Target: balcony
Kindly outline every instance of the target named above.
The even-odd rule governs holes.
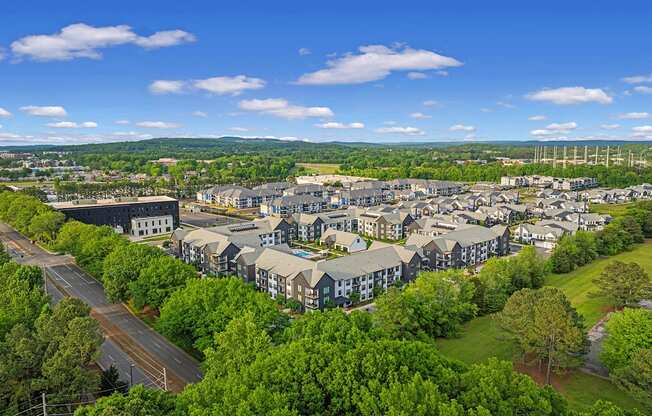
[[[318,299],[319,297],[319,291],[317,290],[306,290],[305,293],[305,297],[311,299]]]

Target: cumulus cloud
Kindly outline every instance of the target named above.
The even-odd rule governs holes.
[[[525,95],[529,100],[536,101],[549,102],[560,105],[571,105],[595,102],[595,103],[606,104],[611,104],[614,99],[601,89],[597,88],[594,89],[577,86],[575,87],[565,87],[553,89],[545,89]]]
[[[435,100],[425,100],[422,104],[427,107],[439,106],[439,102]]]
[[[386,127],[378,128],[374,130],[376,133],[387,134],[397,134],[411,136],[421,136],[426,135],[424,131],[418,128],[414,127],[407,127],[396,126],[392,127]]]
[[[327,68],[303,75],[297,80],[297,84],[311,85],[359,84],[383,79],[393,72],[398,71],[419,71],[440,69],[461,66],[461,62],[451,57],[444,56],[431,51],[414,49],[400,45],[394,45],[390,47],[379,45],[368,45],[359,47],[358,53],[350,53],[338,58],[333,59],[327,62]]]
[[[98,123],[91,121],[79,123],[68,121],[62,121],[60,122],[53,122],[47,124],[48,127],[57,128],[67,129],[88,128],[98,128]]]
[[[256,90],[264,87],[266,83],[264,80],[243,75],[238,75],[233,77],[223,76],[193,80],[157,80],[151,83],[149,87],[150,92],[157,94],[182,93],[197,90],[219,95],[231,95],[236,96],[247,90]]]
[[[632,89],[635,91],[635,92],[643,94],[652,94],[652,87],[646,86],[637,86]]]
[[[252,111],[268,114],[281,118],[292,119],[301,119],[311,117],[332,117],[334,114],[330,108],[326,107],[307,107],[295,105],[291,105],[288,101],[282,98],[270,98],[268,99],[261,99],[243,100],[239,102],[239,108],[243,110]]]
[[[546,120],[546,116],[544,115],[535,115],[528,117],[529,122],[530,121],[541,121]]]
[[[139,127],[145,128],[168,129],[178,128],[182,126],[181,125],[177,123],[166,122],[162,121],[142,121],[135,124]]]
[[[646,112],[630,112],[628,113],[624,113],[619,115],[618,118],[621,119],[646,119],[650,117],[650,113]]]
[[[577,123],[573,122],[568,122],[564,123],[552,123],[546,126],[546,129],[554,131],[566,131],[573,130],[577,128]]]
[[[621,127],[619,124],[603,124],[600,126],[602,129],[609,130],[613,130],[617,129]]]
[[[195,111],[191,114],[196,117],[200,117],[204,118],[208,116],[207,113],[206,113],[202,111]]]
[[[469,132],[473,132],[477,129],[473,126],[460,124],[457,124],[450,127],[449,126],[449,131],[460,131]]]
[[[316,127],[323,129],[362,129],[366,126],[360,122],[345,123],[337,122],[325,122],[327,123],[315,124],[315,128]]]
[[[31,105],[21,107],[20,110],[26,113],[34,116],[47,117],[66,117],[67,113],[65,109],[61,106],[35,106]]]
[[[298,50],[298,54],[301,56],[309,55],[311,54],[311,50],[308,48],[303,47]]]
[[[408,72],[407,77],[408,79],[413,80],[425,79],[428,78],[428,75],[424,73],[420,72]]]
[[[650,125],[643,125],[645,126],[641,126],[633,127],[632,130],[636,132],[643,133],[652,133],[652,126]]]
[[[0,108],[0,117],[5,118],[11,117],[12,115],[13,114],[1,107]]]
[[[157,80],[152,82],[149,86],[149,91],[154,94],[160,94],[181,93],[185,88],[185,82],[177,80]]]
[[[68,60],[79,58],[101,59],[100,49],[127,44],[132,44],[149,49],[161,48],[195,41],[195,36],[190,33],[181,30],[161,31],[145,37],[138,35],[127,25],[95,27],[82,23],[77,23],[62,28],[60,32],[49,35],[30,35],[14,41],[11,45],[11,49],[14,55],[19,58],[26,57],[37,61]]]
[[[429,119],[433,117],[430,115],[425,114],[421,112],[415,112],[410,114],[410,117],[416,119]]]
[[[639,75],[627,77],[620,79],[624,82],[631,84],[648,83],[652,83],[652,74],[648,74],[650,75]]]

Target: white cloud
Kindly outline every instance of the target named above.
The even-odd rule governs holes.
[[[621,119],[646,119],[650,117],[650,113],[646,112],[630,112],[628,113],[624,113],[619,115],[618,118]]]
[[[546,116],[544,115],[534,115],[536,116],[532,116],[528,117],[528,120],[531,121],[541,121],[546,120]]]
[[[643,125],[645,126],[641,126],[633,127],[632,130],[636,132],[643,133],[652,133],[652,126],[650,125]]]
[[[620,79],[624,82],[631,84],[648,83],[652,83],[652,74],[648,75],[640,75],[627,77]]]
[[[535,130],[530,131],[530,134],[534,136],[548,136],[560,133],[558,132],[545,129],[537,129]]]
[[[309,117],[332,117],[334,114],[330,108],[326,107],[306,107],[289,104],[287,100],[280,98],[272,98],[268,99],[261,99],[243,100],[239,102],[239,108],[248,111],[254,111],[272,115],[283,118],[290,119],[301,119]]]
[[[439,70],[435,72],[437,75],[446,77],[447,76],[449,75],[449,72],[444,70]]]
[[[244,75],[239,75],[232,77],[225,76],[221,77],[216,77],[194,81],[193,86],[198,89],[219,95],[229,94],[234,96],[240,94],[246,90],[256,90],[264,87],[266,82],[263,80],[258,78],[248,77]]]
[[[129,120],[121,119],[122,120],[117,120],[113,123],[120,125],[126,125],[130,124],[130,122]]]
[[[473,126],[460,124],[457,124],[450,127],[449,126],[449,131],[458,131],[473,132],[477,129]]]
[[[60,32],[50,35],[30,35],[14,41],[11,45],[12,52],[19,58],[26,57],[39,61],[62,60],[71,60],[77,58],[83,58],[100,59],[102,56],[99,49],[126,44],[133,44],[150,49],[171,46],[196,40],[193,34],[179,30],[157,32],[150,36],[144,37],[138,35],[127,25],[95,27],[82,23],[78,23],[64,27]]]
[[[178,128],[182,125],[175,123],[160,121],[142,121],[144,122],[139,122],[135,124],[138,126],[144,128],[169,129]]]
[[[327,61],[327,68],[303,75],[297,80],[297,84],[311,85],[359,84],[383,79],[395,71],[419,71],[461,66],[461,62],[453,58],[441,55],[431,51],[414,49],[397,45],[390,47],[379,45],[369,45],[359,47],[359,54],[352,53]]]
[[[427,107],[439,106],[439,102],[435,100],[427,100],[422,103],[422,104]]]
[[[206,113],[202,111],[196,111],[192,112],[192,115],[196,117],[200,117],[204,118],[208,116],[207,113]]]
[[[134,43],[137,45],[147,49],[153,49],[178,45],[179,44],[192,42],[196,41],[196,37],[192,34],[181,30],[172,30],[168,31],[163,31],[157,32],[148,37],[138,37]]]
[[[553,131],[566,131],[573,130],[577,128],[577,123],[573,122],[568,122],[564,123],[552,123],[546,126],[546,129]]]
[[[264,80],[243,75],[239,75],[232,77],[224,76],[193,80],[156,80],[149,85],[150,92],[157,94],[180,93],[188,92],[192,90],[200,90],[219,95],[231,95],[236,96],[247,90],[256,90],[264,87],[266,83]]]
[[[553,89],[545,89],[525,95],[527,98],[533,101],[538,101],[549,102],[560,105],[571,105],[594,102],[602,104],[610,104],[614,100],[610,96],[601,89],[593,89],[578,86],[574,87],[565,87]]]
[[[603,129],[608,130],[612,130],[619,129],[621,126],[618,124],[602,124],[600,127]]]
[[[235,126],[237,127],[232,127],[227,130],[229,130],[235,132],[247,132],[251,130],[248,128],[243,127],[239,127]]]
[[[158,94],[181,93],[184,89],[186,85],[184,81],[176,80],[154,80],[149,86],[149,91],[154,94]]]
[[[11,117],[12,115],[13,114],[1,107],[0,108],[0,117],[5,118]]]
[[[412,136],[421,136],[425,135],[425,132],[415,127],[404,127],[397,126],[393,127],[384,127],[373,130],[377,133],[386,134],[398,134]]]
[[[485,108],[481,108],[480,111],[484,113],[490,113],[494,111],[490,108],[483,107]]]
[[[652,87],[646,86],[637,86],[632,89],[635,91],[635,92],[643,94],[652,94]]]
[[[98,128],[98,123],[90,121],[86,122],[79,123],[68,121],[62,121],[60,122],[54,122],[46,124],[48,127],[57,128],[63,128],[67,129],[74,128],[74,129],[79,128]]]
[[[425,114],[421,112],[415,112],[410,114],[410,117],[416,119],[428,119],[433,117],[430,115]]]
[[[325,122],[327,123],[315,124],[315,128],[316,127],[323,129],[362,129],[366,126],[360,122],[345,123],[337,122]]]
[[[49,117],[66,117],[67,113],[65,109],[61,106],[31,106],[21,106],[20,110],[26,113],[34,116]]]
[[[428,77],[428,75],[422,72],[408,72],[407,77],[408,79],[413,80],[427,79]]]
[[[497,100],[496,105],[503,107],[503,108],[512,109],[516,108],[516,106],[510,103],[502,101],[498,101]]]
[[[303,47],[298,50],[298,54],[302,56],[309,55],[311,54],[311,50],[308,48]]]

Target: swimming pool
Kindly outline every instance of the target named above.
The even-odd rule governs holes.
[[[299,257],[305,258],[310,257],[314,254],[310,252],[305,250],[297,249],[295,250],[293,250],[293,254]]]

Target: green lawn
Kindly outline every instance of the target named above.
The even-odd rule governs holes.
[[[652,274],[652,244],[641,244],[631,251],[622,253],[612,257],[599,259],[586,266],[580,268],[570,273],[564,274],[554,274],[549,276],[546,281],[546,285],[557,287],[565,293],[575,308],[585,317],[587,327],[592,327],[598,320],[602,318],[608,309],[608,305],[605,299],[588,297],[588,294],[595,290],[592,280],[599,275],[606,266],[613,261],[617,260],[625,262],[638,262],[648,273]]]
[[[634,206],[634,203],[625,203],[621,204],[590,204],[590,212],[595,213],[602,214],[606,214],[610,215],[615,218],[617,217],[626,215],[628,208]]]
[[[587,327],[593,326],[606,312],[608,305],[605,299],[587,297],[595,288],[591,282],[611,261],[618,260],[626,262],[636,261],[646,269],[648,273],[652,273],[652,244],[641,244],[631,251],[608,258],[600,259],[571,273],[565,274],[553,274],[546,279],[546,285],[560,288],[568,296],[572,303],[585,318]],[[455,338],[437,340],[437,347],[443,354],[470,364],[484,361],[491,357],[507,360],[512,360],[514,352],[510,343],[506,341],[504,333],[498,326],[492,315],[479,317],[465,324],[459,336]],[[634,399],[608,381],[586,373],[575,371],[558,379],[556,386],[569,401],[571,407],[578,410],[587,408],[599,399],[608,400],[624,408],[642,407]]]
[[[297,166],[303,167],[311,173],[322,175],[334,174],[338,172],[339,168],[339,164],[305,163],[297,163]]]

